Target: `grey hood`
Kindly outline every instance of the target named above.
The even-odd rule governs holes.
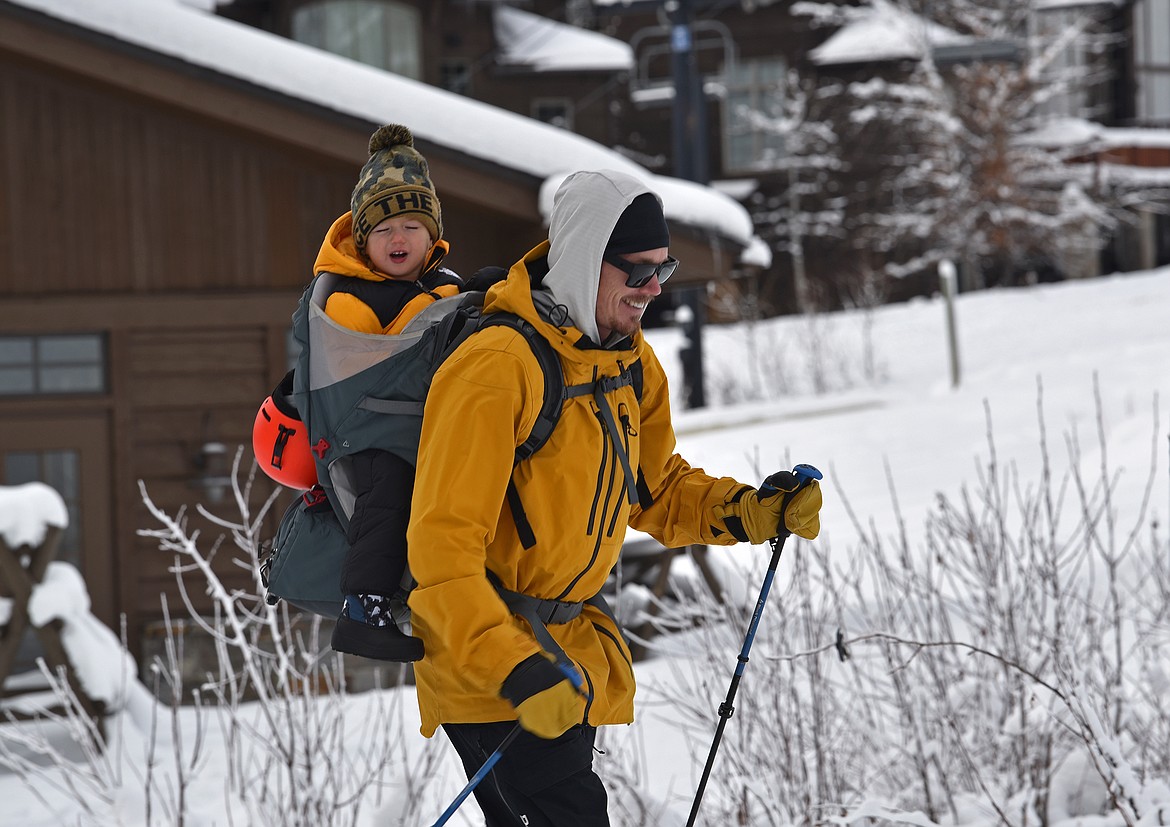
[[[541,284],[552,293],[556,301],[567,309],[572,324],[596,344],[601,344],[596,323],[596,306],[603,252],[620,216],[635,198],[644,193],[655,194],[639,179],[626,173],[610,170],[576,172],[568,176],[555,193],[549,228],[549,269]]]

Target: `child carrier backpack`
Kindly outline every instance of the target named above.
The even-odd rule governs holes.
[[[340,572],[348,547],[346,535],[356,500],[349,459],[361,450],[376,449],[392,452],[414,466],[417,459],[424,403],[435,371],[460,344],[481,328],[502,325],[518,331],[528,343],[544,376],[544,397],[532,431],[514,455],[517,463],[533,455],[551,437],[567,398],[594,392],[595,383],[566,386],[559,356],[533,325],[512,313],[482,313],[484,292],[472,291],[435,301],[411,321],[400,335],[363,334],[342,326],[325,315],[324,304],[340,277],[322,272],[307,287],[293,316],[293,337],[300,347],[288,394],[288,376],[274,394],[284,391],[304,422],[316,469],[317,483],[295,500],[284,513],[269,552],[261,562],[261,575],[269,605],[282,599],[300,609],[335,619],[342,607]],[[509,483],[507,499],[522,542],[528,549],[536,543],[513,482]],[[641,361],[636,361],[619,376],[607,378],[608,387],[630,384],[641,399]]]

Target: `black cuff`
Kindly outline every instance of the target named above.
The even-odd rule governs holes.
[[[517,707],[524,701],[566,679],[564,674],[542,654],[536,653],[523,660],[515,667],[504,681],[500,691],[501,696]]]
[[[741,518],[737,516],[729,515],[724,518],[724,525],[728,532],[739,542],[748,542],[749,538],[746,533]],[[745,485],[737,490],[728,502],[738,504],[746,493],[755,489],[750,486]]]
[[[749,538],[739,517],[733,516],[728,516],[724,518],[724,524],[727,529],[738,542],[749,542]]]

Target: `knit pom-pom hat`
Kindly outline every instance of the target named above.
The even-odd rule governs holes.
[[[433,240],[441,240],[443,233],[441,210],[426,160],[413,146],[413,135],[405,125],[390,124],[381,127],[372,134],[369,144],[369,158],[362,170],[351,197],[354,241],[359,250],[364,250],[370,233],[381,221],[391,217],[412,214],[427,228]]]

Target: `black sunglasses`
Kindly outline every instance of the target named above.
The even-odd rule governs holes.
[[[680,263],[675,257],[669,257],[664,261],[658,264],[640,263],[632,263],[616,255],[604,255],[603,260],[621,270],[627,274],[626,286],[633,289],[641,288],[657,275],[660,284],[665,283],[675,271]]]

